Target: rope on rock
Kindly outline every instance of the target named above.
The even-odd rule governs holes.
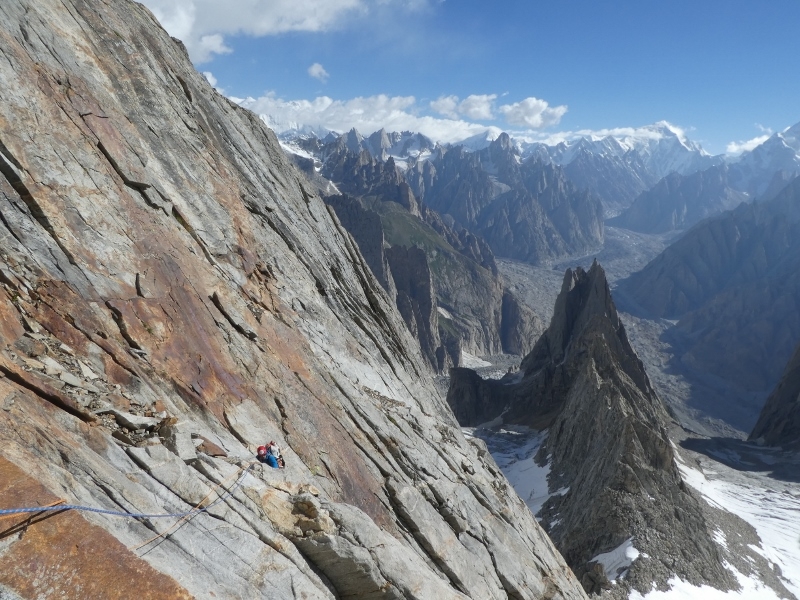
[[[43,508],[47,508],[51,510],[58,505],[62,505],[66,502],[64,499],[60,499],[54,502],[41,506],[37,512],[41,512]],[[11,518],[15,515],[15,513],[3,514],[0,510],[0,520]],[[63,509],[64,507],[58,506],[59,509]]]
[[[132,518],[189,518],[194,515],[206,512],[214,506],[231,495],[241,484],[248,471],[257,463],[253,462],[246,467],[241,467],[236,475],[242,474],[232,487],[206,507],[198,508],[211,494],[224,485],[225,481],[215,486],[192,510],[179,513],[151,514],[124,512],[79,505],[63,504],[64,500],[60,500],[50,505],[33,507],[0,509],[0,518],[7,515],[73,510],[98,513],[113,516]]]
[[[167,529],[142,543],[134,547],[130,547],[129,550],[134,552],[167,535],[182,524],[189,520],[194,516],[209,509],[224,498],[232,494],[239,485],[246,474],[257,462],[253,462],[248,465],[246,469],[242,467],[234,474],[213,487],[206,496],[195,505],[195,509],[208,499],[216,490],[227,484],[229,480],[234,478],[239,477],[235,485],[225,494],[221,496],[204,509],[191,511],[182,515],[180,519]]]

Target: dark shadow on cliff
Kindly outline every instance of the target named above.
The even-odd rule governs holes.
[[[682,329],[678,320],[666,321],[655,316],[634,301],[622,286],[618,285],[614,290],[615,302],[621,311],[634,317],[668,326],[658,338],[658,342],[666,346],[663,350],[670,356],[669,361],[659,367],[648,365],[647,369],[651,378],[656,374],[652,370],[656,367],[664,376],[680,378],[688,387],[688,395],[685,390],[671,394],[669,389],[660,388],[659,392],[674,418],[693,429],[693,425],[699,425],[702,433],[713,436],[733,434],[735,429],[745,435],[753,429],[770,389],[749,390],[709,371],[693,364],[693,337]]]
[[[688,438],[679,443],[682,448],[704,455],[737,471],[761,473],[776,480],[795,483],[800,483],[800,451],[787,451],[777,448],[761,446],[755,443],[732,438],[717,437],[719,438]]]
[[[725,423],[733,429],[746,433],[751,431],[757,420],[768,394],[770,390],[749,390],[726,379],[693,365],[691,361],[691,343],[676,326],[672,326],[661,335],[660,340],[668,345],[671,357],[664,370],[666,374],[682,377],[691,388],[685,405],[690,409],[698,412],[705,417]]]
[[[51,511],[40,513],[32,513],[32,516],[14,515],[7,515],[8,520],[4,525],[8,526],[4,529],[0,530],[0,540],[18,534],[21,540],[30,526],[35,525],[64,513],[66,509],[62,511]],[[16,522],[13,521],[16,516]]]

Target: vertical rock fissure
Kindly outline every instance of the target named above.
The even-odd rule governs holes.
[[[112,316],[119,329],[120,333],[129,345],[131,347],[137,350],[144,351],[144,350],[133,338],[128,330],[121,310],[113,305],[111,300],[106,301],[106,305],[112,313]]]
[[[205,257],[212,266],[216,266],[216,262],[195,230],[186,220],[178,209],[173,204],[172,209],[172,214],[175,219],[197,244]]]
[[[416,523],[410,518],[402,504],[398,502],[393,493],[389,493],[388,496],[395,512],[403,525],[412,535],[418,546],[425,554],[431,563],[435,565],[441,574],[445,576],[453,587],[468,596],[471,596],[469,591],[453,570],[442,557],[438,555],[425,536],[420,530]]]
[[[35,199],[29,189],[24,183],[17,170],[23,170],[20,164],[13,156],[5,145],[0,140],[0,172],[22,200],[36,222],[45,230],[62,252],[72,266],[77,266],[75,259],[59,239],[44,211]],[[8,226],[4,217],[3,221]]]
[[[257,339],[257,335],[254,331],[247,329],[234,319],[224,307],[218,294],[215,292],[208,297],[216,307],[234,329],[249,340],[254,341]]]

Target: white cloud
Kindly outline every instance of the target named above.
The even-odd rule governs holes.
[[[753,150],[757,146],[765,142],[770,136],[769,134],[765,134],[746,141],[741,141],[737,142],[733,141],[728,143],[726,147],[726,154],[734,156]]]
[[[217,81],[216,77],[209,71],[205,71],[201,73],[206,79],[208,82],[212,87],[216,87]]]
[[[665,129],[677,135],[682,129],[664,121],[641,127],[624,127],[590,130],[542,131],[543,123],[555,122],[567,109],[563,106],[550,108],[544,100],[545,109],[539,104],[526,115],[536,112],[541,118],[533,118],[534,126],[527,122],[521,127],[500,128],[496,126],[488,126],[457,117],[461,102],[454,96],[445,96],[421,106],[413,96],[394,96],[380,95],[342,100],[335,100],[327,96],[320,96],[312,100],[283,100],[273,92],[259,98],[230,99],[262,116],[266,123],[278,133],[290,130],[309,129],[323,135],[330,130],[339,133],[355,128],[365,136],[384,127],[388,131],[413,131],[421,133],[440,143],[458,143],[474,136],[484,136],[488,139],[495,139],[503,130],[520,142],[553,145],[586,137],[597,139],[612,136],[625,146],[631,146],[644,140],[657,140],[666,136]],[[429,107],[446,116],[442,118],[422,114]],[[524,102],[504,106],[512,107],[524,106]]]
[[[458,108],[459,100],[457,96],[451,95],[449,96],[443,96],[434,101],[430,101],[430,107],[436,112],[446,117],[453,119],[458,119]]]
[[[529,97],[519,102],[500,106],[499,110],[504,115],[507,122],[513,126],[528,127],[535,129],[539,129],[558,124],[568,109],[566,105],[562,105],[554,107],[550,107],[546,101],[533,97]]]
[[[263,115],[272,128],[279,132],[304,126],[319,130],[346,131],[354,127],[363,134],[367,135],[382,128],[391,131],[409,130],[423,133],[433,139],[444,143],[461,141],[468,137],[486,132],[490,128],[463,120],[449,118],[445,119],[419,115],[416,99],[412,96],[393,96],[381,95],[354,98],[349,100],[335,100],[324,95],[311,100],[282,100],[272,93],[257,99],[233,100],[258,114]]]
[[[323,83],[327,81],[330,75],[329,74],[320,63],[313,63],[308,69],[308,74],[313,78],[317,79]]]
[[[466,117],[477,120],[490,120],[495,118],[493,111],[493,104],[498,95],[490,94],[488,95],[471,95],[461,101],[454,95],[440,97],[429,104],[432,110],[442,115],[451,119],[456,119],[460,116]]]
[[[142,0],[168,32],[184,42],[193,61],[197,64],[209,61],[213,55],[232,51],[225,43],[224,36],[242,34],[258,37],[296,31],[324,31],[336,27],[346,19],[367,14],[374,7],[396,6],[401,9],[415,11],[427,6],[430,0],[237,0],[233,3],[228,0]]]
[[[233,50],[225,44],[223,36],[219,34],[208,34],[200,37],[195,43],[194,50],[198,58],[197,62],[207,62],[211,58],[213,54],[227,54],[232,52]]]
[[[495,93],[488,95],[471,95],[461,102],[459,106],[459,110],[461,114],[472,119],[481,119],[486,120],[494,118],[493,109],[493,103],[497,96]]]

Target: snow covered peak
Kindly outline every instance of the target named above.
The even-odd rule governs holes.
[[[551,161],[558,165],[565,166],[571,163],[579,156],[587,154],[612,159],[621,159],[629,152],[636,153],[652,177],[659,179],[674,171],[684,174],[689,174],[709,167],[722,161],[721,157],[712,157],[698,144],[690,140],[684,130],[666,121],[661,121],[651,125],[635,128],[621,128],[596,132],[590,132],[550,145],[535,143],[522,143],[522,154],[523,158],[533,155],[541,156],[545,148]]]
[[[651,125],[637,128],[629,131],[622,130],[623,134],[616,137],[623,147],[641,152],[649,153],[659,148],[680,146],[683,150],[703,156],[711,156],[698,144],[690,140],[686,134],[685,130],[666,121],[660,121]]]
[[[545,142],[529,137],[504,134],[498,127],[488,127],[480,133],[450,145],[463,147],[468,151],[475,152],[487,148],[503,134],[508,138],[507,144],[514,147],[522,160],[533,157],[562,166],[570,165],[578,156],[593,156],[615,161],[629,162],[630,154],[636,154],[634,161],[647,171],[647,180],[657,180],[674,171],[685,175],[722,163],[722,157],[712,157],[697,143],[689,139],[684,129],[664,120],[645,126],[559,134],[557,143]],[[393,157],[402,168],[406,161],[424,159],[436,148],[436,142],[419,133],[409,132],[391,132],[381,129],[365,137],[353,128],[344,136],[347,147],[354,151],[367,150],[380,161]],[[266,123],[280,132],[281,139],[310,134],[308,129],[295,124],[277,124],[265,116]],[[800,125],[782,132],[787,144],[800,147]],[[321,139],[327,131],[319,134]]]
[[[767,191],[776,173],[782,173],[782,179],[787,180],[800,175],[800,122],[781,132],[775,133],[762,143],[751,150],[742,154],[732,166],[737,175],[737,183],[739,188],[745,190],[754,195],[759,195]]]
[[[470,151],[477,151],[486,148],[500,136],[504,132],[500,129],[495,127],[490,127],[485,131],[453,144],[453,146],[461,146]]]
[[[800,154],[800,123],[797,123],[778,134],[784,141],[786,145]]]

